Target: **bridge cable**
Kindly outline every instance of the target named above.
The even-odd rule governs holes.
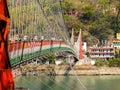
[[[45,19],[46,19],[48,27],[48,31],[50,29],[52,32],[52,28],[49,26],[51,25],[47,17],[47,16],[44,11],[42,5],[39,0],[37,0],[39,6]],[[48,34],[49,36],[49,32],[47,32]],[[49,38],[49,37],[48,36],[48,38]]]
[[[74,73],[77,80],[79,81],[80,85],[82,85],[82,87],[86,90],[88,89],[86,87],[78,77],[79,76],[75,73],[77,72]],[[74,71],[75,71],[72,66],[70,63],[70,68]]]
[[[52,11],[50,7],[50,5],[48,6],[49,8],[49,10],[52,15],[53,15]],[[58,23],[56,23],[56,20],[54,20],[55,24],[57,24],[57,25],[58,29],[59,27]],[[67,36],[62,34],[64,34],[63,31],[61,35],[64,36],[62,37]],[[43,10],[42,8],[43,12],[46,12]],[[47,2],[48,2],[48,1],[47,0]],[[46,18],[47,18],[47,17],[46,16]],[[60,31],[61,33],[61,30]]]
[[[59,84],[55,83],[56,79],[52,78],[47,78],[46,76],[47,79],[53,82],[55,82],[53,83],[60,87],[64,89],[66,88],[65,84],[66,86],[66,83],[62,84],[65,86],[60,86]],[[73,89],[71,88],[67,85],[69,89]],[[45,64],[43,62],[40,63]],[[36,76],[36,78],[37,78],[37,77]],[[38,79],[39,79],[39,78],[38,77]],[[63,83],[63,82],[62,81],[62,83]]]

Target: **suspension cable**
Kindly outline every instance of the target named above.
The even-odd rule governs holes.
[[[79,81],[80,85],[85,89],[83,90],[87,90],[86,86],[84,85],[78,77],[78,74],[77,76],[76,72],[73,68],[71,64],[69,65],[73,72],[74,70],[75,72],[75,74],[74,72],[76,79]]]

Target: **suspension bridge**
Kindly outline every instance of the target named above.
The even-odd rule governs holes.
[[[71,54],[75,57],[75,62],[80,59],[82,59],[82,43],[81,32],[78,39],[78,49],[76,50],[72,42],[70,37],[66,26],[65,23],[63,14],[64,12],[61,6],[62,1],[60,0],[7,0],[0,0],[0,50],[0,76],[1,74],[0,81],[0,90],[8,90],[9,87],[11,89],[9,90],[13,90],[14,86],[14,82],[13,77],[11,73],[12,68],[20,67],[21,66],[30,63],[36,59],[39,58],[39,59],[45,56],[47,56],[54,53],[57,54],[64,52]],[[66,69],[70,71],[70,68]],[[68,73],[67,71],[66,74]]]

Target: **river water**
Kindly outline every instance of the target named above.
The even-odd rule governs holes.
[[[112,76],[114,75],[98,76],[58,76],[54,77],[46,76],[35,76],[32,75],[28,76],[20,76],[16,78],[15,79],[15,86],[18,87],[22,87],[29,88],[31,90],[120,90],[120,76],[118,75],[116,75]]]

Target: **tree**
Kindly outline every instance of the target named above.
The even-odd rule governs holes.
[[[110,5],[112,1],[113,0],[99,0],[98,2],[102,12],[103,14],[107,13],[105,12],[110,10]]]
[[[62,2],[62,7],[63,9],[66,13],[74,8],[74,7],[71,2],[65,1],[66,2]]]
[[[67,14],[63,17],[65,17],[65,20],[68,28],[70,29],[74,28],[75,30],[79,30],[80,28],[81,26],[82,28],[82,23],[79,21],[77,17],[68,15]]]
[[[117,11],[116,20],[116,32],[120,32],[120,22],[119,18],[120,12],[120,2],[118,5],[117,3],[116,9],[117,7]]]
[[[85,4],[84,7],[82,14],[79,16],[80,21],[87,23],[88,21],[93,20],[94,16],[94,7],[93,6],[89,4]]]
[[[111,31],[110,25],[110,21],[109,23],[108,17],[107,17],[103,15],[104,16],[100,17],[94,22],[92,24],[89,32],[92,34],[90,35],[92,35],[99,39],[99,41],[106,40],[108,40],[110,38],[108,37],[114,34],[113,31],[112,29]]]
[[[89,32],[85,31],[81,31],[83,32],[83,41],[88,43],[86,44],[89,46],[97,45],[99,42],[99,41],[96,37],[92,36]]]

